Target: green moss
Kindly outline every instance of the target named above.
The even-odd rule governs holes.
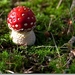
[[[24,71],[29,69],[33,66],[34,67],[30,70],[34,73],[63,73],[65,71],[66,67],[66,66],[63,67],[64,64],[66,64],[68,55],[69,55],[69,51],[68,49],[64,49],[60,48],[64,43],[68,42],[69,39],[75,34],[74,30],[70,33],[67,36],[67,31],[69,27],[68,22],[69,19],[72,19],[75,14],[74,13],[75,10],[73,10],[73,13],[68,13],[70,12],[69,9],[71,5],[72,1],[70,0],[64,0],[61,4],[57,10],[56,8],[58,4],[58,0],[24,0],[20,0],[20,5],[23,5],[28,7],[32,9],[36,17],[36,28],[34,30],[36,37],[36,41],[34,45],[32,46],[25,46],[27,47],[19,46],[17,45],[12,42],[12,39],[10,39],[10,28],[9,30],[6,20],[7,22],[7,18],[8,14],[12,8],[12,4],[11,1],[7,0],[1,0],[0,3],[0,72],[2,73],[6,73],[6,70],[10,70],[16,73],[24,73]],[[75,69],[74,71],[75,66],[74,65],[75,61],[73,59],[72,65],[71,63],[70,68],[66,69],[68,70],[68,73],[75,73]],[[56,43],[58,49],[61,56],[61,61],[58,60],[60,59],[59,57],[56,49],[55,42]],[[47,37],[46,38],[45,32],[48,31],[49,31],[50,35]],[[52,33],[54,37],[55,43],[54,43],[53,38],[51,34]],[[14,2],[13,8],[14,7],[17,6]],[[52,18],[52,23],[51,21]],[[50,23],[50,27],[49,25]],[[49,60],[50,58],[50,62]],[[73,25],[74,27],[74,24]],[[62,34],[63,33],[65,34]]]

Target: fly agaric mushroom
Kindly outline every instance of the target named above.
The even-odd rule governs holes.
[[[11,37],[14,43],[18,44],[19,45],[25,45],[25,44],[29,45],[33,45],[34,44],[36,39],[35,34],[33,30],[35,28],[36,24],[36,19],[34,14],[31,9],[27,8],[29,7],[22,6],[18,6],[14,8],[9,12],[7,20],[8,26],[10,30],[11,28],[12,33],[11,31]]]

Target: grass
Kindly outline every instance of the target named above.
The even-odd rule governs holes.
[[[70,6],[69,8],[70,4],[71,6],[72,1],[68,0],[63,1],[57,10],[56,8],[58,4],[58,1],[56,0],[29,0],[23,1],[21,0],[18,4],[16,1],[13,5],[10,0],[1,0],[0,8],[0,73],[8,73],[6,74],[13,73],[44,73],[48,74],[55,73],[55,74],[60,73],[75,73],[75,65],[74,67],[75,60],[73,57],[72,60],[70,60],[68,64],[66,64],[70,58],[70,55],[68,54],[71,54],[69,49],[68,49],[66,45],[66,47],[62,47],[62,45],[68,42],[71,37],[75,35],[74,29],[67,34],[69,27],[69,20],[73,20],[73,28],[74,26],[74,19],[73,19],[75,14],[73,13],[75,12],[69,13]],[[34,30],[36,37],[36,41],[34,45],[33,46],[29,46],[23,47],[24,46],[19,46],[13,43],[11,38],[10,37],[10,32],[11,32],[8,27],[6,22],[7,16],[10,11],[13,7],[18,6],[18,5],[22,5],[27,6],[32,9],[35,14],[37,21],[36,28]],[[73,47],[74,49],[74,46]]]

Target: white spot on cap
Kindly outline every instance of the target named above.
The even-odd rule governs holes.
[[[19,30],[25,30],[23,28]]]
[[[9,16],[12,18],[14,18],[16,14],[15,12],[11,12],[13,13]]]
[[[13,11],[12,15],[16,15],[15,11],[14,13]]]
[[[30,17],[26,18],[29,19],[30,19]]]
[[[18,27],[18,24],[16,24],[15,27]]]
[[[14,18],[16,16],[10,15],[11,18]]]
[[[17,10],[20,11],[20,9]]]
[[[14,25],[11,26],[14,27]]]
[[[31,18],[34,19],[34,17]]]
[[[10,26],[10,23],[8,23],[8,26]]]
[[[9,22],[12,23],[11,19],[9,19]]]
[[[24,26],[27,26],[27,23],[25,23]]]
[[[20,18],[17,19],[20,20]]]
[[[26,8],[23,9],[26,10]]]
[[[31,22],[31,25],[33,25],[33,22]]]
[[[9,20],[9,18],[6,19]]]
[[[24,14],[23,12],[22,16],[26,15]]]
[[[15,10],[15,8],[12,9]]]
[[[8,23],[8,26],[11,30],[11,26],[10,23]]]

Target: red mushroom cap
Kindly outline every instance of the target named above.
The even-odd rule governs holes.
[[[22,6],[18,6],[18,7],[13,8],[8,15],[7,21],[8,25],[9,28],[17,31],[23,31],[24,30],[29,31],[35,28],[36,24],[36,19],[34,14],[31,9],[27,8],[29,7]]]

